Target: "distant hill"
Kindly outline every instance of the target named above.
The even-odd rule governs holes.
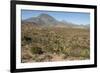
[[[66,20],[60,21],[56,20],[55,18],[47,14],[40,14],[40,15],[36,17],[32,17],[24,20],[22,20],[22,24],[30,24],[36,26],[47,26],[60,27],[64,27],[77,28],[89,28],[90,27],[89,23],[88,25],[78,25],[70,22],[64,21]]]

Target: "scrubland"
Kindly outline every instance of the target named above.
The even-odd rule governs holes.
[[[62,27],[38,27],[30,25],[22,25],[21,32],[21,61],[22,63],[31,62],[42,62],[59,61],[78,60],[85,60],[90,58],[90,33],[89,29],[81,28],[70,28],[64,27],[66,28]]]

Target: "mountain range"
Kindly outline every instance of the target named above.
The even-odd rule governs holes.
[[[85,25],[80,25],[69,22],[65,21],[66,20],[60,21],[53,17],[48,14],[42,14],[44,13],[41,14],[36,17],[31,17],[27,19],[23,20],[22,19],[22,24],[31,24],[37,26],[47,26],[60,27],[65,27],[78,28],[89,28],[91,26],[89,24]]]

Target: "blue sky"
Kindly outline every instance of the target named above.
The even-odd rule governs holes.
[[[62,20],[76,24],[82,24],[87,25],[85,24],[90,24],[90,13],[84,13],[80,12],[82,13],[78,12],[62,12],[58,11],[60,12],[52,11],[44,11],[30,10],[21,10],[21,18],[22,20],[27,19],[31,17],[36,17],[42,13],[48,14],[53,17],[57,20],[62,21]]]

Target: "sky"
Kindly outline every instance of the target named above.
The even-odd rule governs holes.
[[[31,17],[36,17],[43,13],[46,14],[47,14],[53,17],[57,20],[59,21],[63,21],[63,20],[67,22],[70,22],[76,24],[80,24],[78,25],[82,24],[85,25],[90,24],[90,13],[76,12],[64,12],[56,11],[58,12],[54,11],[46,11],[32,10],[21,10],[21,19],[23,20],[27,19]]]

